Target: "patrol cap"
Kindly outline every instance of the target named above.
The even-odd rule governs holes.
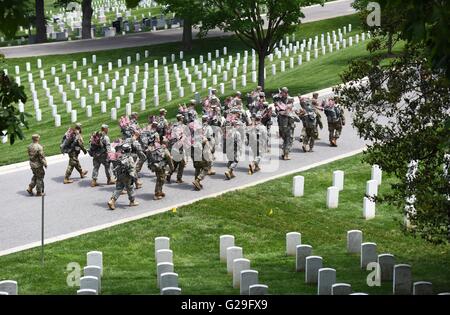
[[[75,129],[81,129],[82,125],[81,123],[76,123],[75,125]]]
[[[286,87],[282,87],[281,90],[282,92],[286,92],[287,93],[288,92],[288,88]]]
[[[178,114],[177,113],[176,118],[183,118],[183,115],[182,114]]]
[[[40,139],[40,135],[38,134],[33,134],[32,136],[32,140],[39,140]]]
[[[106,124],[102,124],[101,128],[106,129],[108,129],[110,127]]]
[[[261,97],[265,97],[265,92],[259,92],[259,96]]]
[[[257,85],[256,90],[262,90],[262,86],[258,86]]]
[[[129,151],[131,150],[131,146],[127,143],[124,143],[122,146],[122,150],[125,151]]]
[[[161,113],[165,113],[168,111],[166,109],[162,108],[158,111]]]
[[[204,115],[203,114],[202,119],[207,119],[210,117],[208,115]]]
[[[191,105],[195,105],[196,104],[196,100],[195,99],[191,99],[190,102]]]
[[[234,94],[238,95],[242,95],[243,94],[239,91],[235,91],[237,92]]]

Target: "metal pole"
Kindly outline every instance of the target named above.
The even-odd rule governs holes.
[[[44,194],[42,197],[42,212],[41,233],[41,261],[43,267],[44,265]]]

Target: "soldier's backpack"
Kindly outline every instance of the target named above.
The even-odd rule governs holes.
[[[310,128],[315,127],[316,123],[316,114],[312,106],[306,106],[305,111],[306,109],[306,114],[304,117],[303,121],[305,125],[306,128]]]
[[[340,116],[340,108],[339,108],[336,106],[331,106],[333,107],[328,106],[324,108],[324,111],[328,119],[328,121],[332,122],[336,122],[339,120]]]
[[[113,169],[114,175],[118,178],[124,178],[130,176],[131,170],[132,172],[132,167],[130,159],[128,154],[120,155],[117,159],[112,161],[113,163]]]
[[[93,157],[102,153],[103,153],[103,146],[101,140],[102,136],[101,132],[96,132],[92,134],[90,138],[90,146],[88,152],[91,157]]]
[[[163,147],[162,147],[158,145],[149,149],[146,153],[148,161],[148,166],[150,170],[155,171],[155,168],[161,168],[165,166],[164,153]]]
[[[66,132],[62,138],[60,145],[61,154],[62,153],[68,153],[71,151],[75,144],[75,138],[76,136],[75,131],[73,128],[69,128]]]

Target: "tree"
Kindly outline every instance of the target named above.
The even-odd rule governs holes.
[[[36,0],[35,3],[35,8],[36,16],[35,20],[36,24],[36,43],[42,43],[46,41],[47,39],[46,26],[46,22],[44,6],[44,0]]]
[[[34,7],[31,1],[29,0],[19,2],[15,0],[2,0],[0,7],[0,32],[4,34],[6,38],[11,39],[15,36],[20,26],[27,27],[29,23],[30,19],[30,12],[34,11]]]
[[[292,33],[297,28],[300,23],[300,18],[304,17],[300,7],[318,3],[323,4],[323,0],[286,0],[282,1],[276,0],[206,0],[204,5],[206,12],[205,16],[202,20],[201,31],[203,35],[208,31],[217,27],[225,31],[231,31],[249,47],[255,49],[259,59],[258,64],[258,84],[264,88],[264,75],[265,57],[273,52],[276,44],[282,39],[284,35]],[[267,12],[265,19],[262,15],[263,9]]]
[[[3,70],[0,70],[0,134],[6,129],[6,135],[9,135],[10,144],[14,144],[16,138],[23,139],[24,137],[22,129],[22,126],[28,128],[26,117],[30,116],[29,114],[21,113],[17,107],[14,104],[19,102],[19,100],[25,103],[27,98],[24,92],[24,86],[18,86],[14,79],[14,78],[7,76]],[[0,69],[3,69],[3,55],[0,55]]]
[[[364,156],[365,161],[372,164],[379,164],[385,172],[395,175],[396,181],[391,190],[382,198],[376,198],[381,202],[389,202],[397,206],[410,222],[410,226],[405,226],[406,230],[435,243],[450,241],[450,85],[443,68],[434,67],[429,62],[428,43],[417,43],[407,42],[400,56],[388,61],[380,51],[381,45],[376,41],[370,45],[370,56],[364,59],[353,61],[348,70],[341,75],[344,85],[336,88],[335,92],[341,96],[341,104],[354,112],[353,124],[363,138],[370,141]]]
[[[70,11],[77,8],[72,4],[77,4],[81,3],[82,19],[82,29],[81,33],[82,39],[91,39],[92,18],[93,12],[92,4],[92,0],[57,0],[54,4],[55,7],[60,7],[65,8]]]
[[[188,50],[192,50],[192,38],[193,40],[192,31],[193,27],[199,23],[204,15],[203,14],[204,10],[203,1],[199,0],[192,0],[188,1],[182,0],[161,0],[157,2],[165,7],[164,11],[165,13],[170,12],[175,13],[177,17],[183,20],[183,30],[182,41],[183,49]],[[139,3],[140,0],[126,0],[127,7],[132,8],[136,7]]]
[[[400,32],[401,25],[406,18],[404,11],[388,7],[388,6],[380,7],[381,10],[380,25],[370,25],[367,23],[370,18],[370,14],[375,14],[374,10],[367,6],[373,1],[367,0],[356,0],[352,3],[352,7],[358,11],[361,19],[361,23],[365,31],[370,31],[375,36],[379,36],[383,45],[387,50],[387,55],[392,55],[392,50],[394,46],[400,39]]]

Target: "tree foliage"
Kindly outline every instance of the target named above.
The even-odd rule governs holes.
[[[0,0],[0,32],[4,34],[6,38],[10,39],[14,38],[20,26],[24,27],[28,27],[32,19],[34,19],[34,6],[31,0],[18,1],[14,0]]]
[[[6,130],[6,133],[9,137],[11,144],[14,144],[16,138],[23,139],[24,137],[22,129],[23,127],[28,128],[28,124],[25,118],[31,115],[25,113],[21,113],[15,104],[19,103],[19,100],[25,103],[27,99],[23,86],[18,86],[13,77],[7,76],[3,70],[0,70],[0,133]],[[2,66],[3,55],[0,55],[0,66]]]
[[[258,77],[259,85],[264,86],[264,60],[266,56],[273,52],[275,46],[285,35],[293,32],[300,23],[300,18],[304,17],[301,7],[317,3],[323,4],[323,0],[286,0],[282,1],[276,0],[205,0],[205,6],[206,14],[202,20],[201,33],[207,33],[210,29],[218,28],[228,32],[233,32],[249,47],[255,49],[259,56]],[[266,12],[265,16],[261,15]]]
[[[438,243],[450,238],[450,172],[445,171],[450,168],[450,85],[442,69],[437,69],[430,66],[425,45],[407,44],[401,55],[387,63],[375,41],[371,46],[371,53],[368,58],[354,61],[341,76],[345,85],[335,89],[341,96],[341,103],[354,112],[353,124],[363,138],[370,141],[365,154],[365,161],[372,164],[378,164],[386,172],[395,175],[398,180],[392,187],[392,191],[379,201],[387,201],[397,205],[410,221],[408,230],[432,242]],[[411,163],[416,164],[416,168],[411,168]]]

